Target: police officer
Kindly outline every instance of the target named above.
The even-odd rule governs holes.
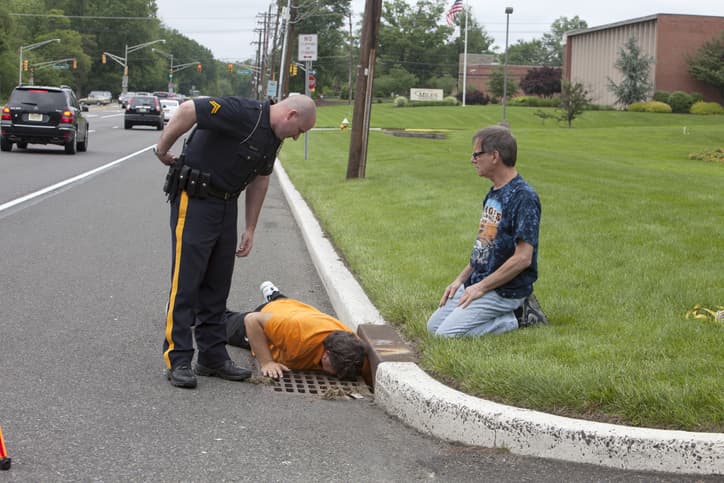
[[[193,388],[197,385],[196,375],[218,377],[239,382],[252,375],[248,369],[237,366],[230,358],[226,349],[226,330],[222,320],[230,287],[235,257],[246,257],[252,249],[254,232],[267,190],[277,152],[283,140],[290,137],[295,140],[303,133],[312,128],[316,120],[316,108],[313,100],[306,96],[296,95],[275,104],[236,97],[200,98],[182,103],[164,130],[155,148],[155,154],[163,164],[170,166],[165,188],[171,203],[170,223],[172,238],[172,277],[167,312],[163,353],[169,382],[176,387]],[[245,228],[237,248],[237,197],[245,190]],[[177,139],[192,128],[181,155],[176,157],[169,150]],[[194,353],[191,327],[195,324],[194,333],[198,350],[197,364],[192,372],[191,361]]]

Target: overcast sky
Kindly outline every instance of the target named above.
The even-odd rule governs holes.
[[[501,52],[505,44],[506,7],[511,6],[515,10],[510,16],[509,45],[520,39],[527,40],[538,38],[550,30],[551,22],[562,16],[571,18],[577,15],[591,27],[659,13],[724,16],[724,0],[689,0],[685,1],[623,0],[584,1],[576,0],[514,0],[508,1],[464,0],[472,9],[473,15],[494,38]],[[168,26],[195,40],[211,50],[218,60],[242,60],[255,58],[258,37],[256,16],[268,11],[271,0],[156,0],[161,20]],[[353,21],[356,25],[363,17],[365,5],[365,0],[353,0]],[[448,0],[447,10],[454,1]],[[407,0],[412,4],[417,3],[413,0]]]

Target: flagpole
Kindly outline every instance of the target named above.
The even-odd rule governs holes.
[[[463,75],[463,83],[462,106],[465,107],[466,105],[466,96],[467,62],[467,55],[468,33],[468,10],[466,5],[464,1],[463,6],[465,14],[465,19],[464,50]]]

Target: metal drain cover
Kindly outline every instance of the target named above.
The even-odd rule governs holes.
[[[360,399],[372,396],[372,392],[361,377],[351,381],[338,379],[325,373],[312,371],[296,371],[292,372],[285,372],[282,378],[273,385],[267,386],[275,392],[314,395],[330,399]]]

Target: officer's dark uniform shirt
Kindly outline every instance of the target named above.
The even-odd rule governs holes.
[[[211,185],[218,190],[230,192],[240,191],[258,175],[270,175],[281,143],[271,128],[269,114],[270,103],[235,97],[194,99],[196,112],[197,128],[186,147],[184,164],[194,169],[211,173]]]

